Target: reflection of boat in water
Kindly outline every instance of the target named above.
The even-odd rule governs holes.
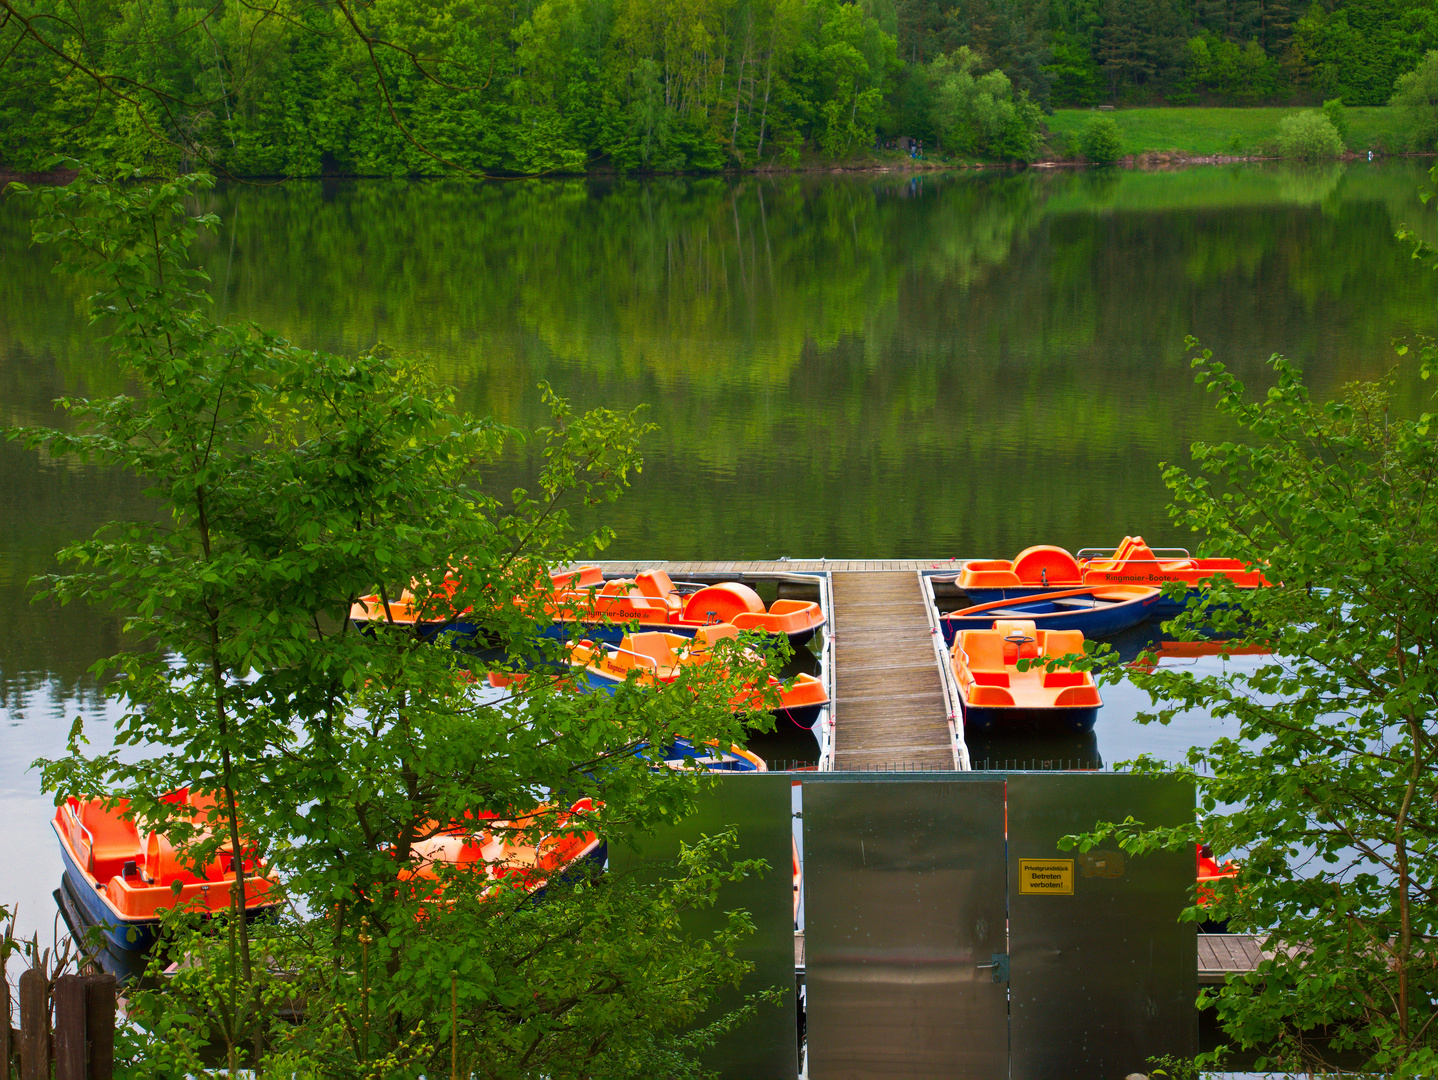
[[[1080,631],[1039,630],[1028,620],[997,620],[990,630],[962,630],[950,651],[950,664],[959,686],[966,730],[985,731],[998,726],[1008,727],[1018,721],[1059,724],[1079,732],[1092,730],[1102,700],[1091,674],[1060,665],[1049,670],[1044,662],[1067,655],[1084,655],[1084,637]],[[1020,661],[1034,662],[1025,670],[1019,670]]]
[[[1018,723],[1007,728],[981,732],[964,732],[972,768],[979,770],[1090,771],[1104,768],[1096,731],[1074,732],[1043,725]]]
[[[1157,588],[1130,586],[1110,586],[1101,588],[1080,588],[991,601],[940,615],[940,624],[947,645],[952,645],[957,632],[967,629],[988,629],[999,619],[1029,619],[1039,629],[1079,631],[1089,638],[1100,638],[1127,630],[1147,620],[1161,596]]]
[[[1122,585],[1157,587],[1176,582],[1186,585],[1190,599],[1206,579],[1222,576],[1240,588],[1256,588],[1267,584],[1261,573],[1234,559],[1192,557],[1186,549],[1174,548],[1151,549],[1141,537],[1127,537],[1114,549],[1087,548],[1074,555],[1060,547],[1040,545],[1027,548],[1012,560],[976,560],[966,563],[955,584],[978,603],[1083,587]],[[1161,597],[1156,608],[1156,614],[1176,614],[1187,602]]]
[[[739,582],[676,585],[664,570],[643,571],[631,579],[604,580],[599,566],[588,566],[552,572],[542,611],[535,613],[546,635],[564,641],[578,634],[608,644],[618,643],[628,628],[692,636],[703,626],[726,622],[742,630],[785,635],[795,646],[809,640],[825,621],[820,604],[810,600],[778,599],[767,607],[756,591]],[[450,570],[427,602],[420,602],[413,591],[407,590],[387,606],[379,594],[366,595],[351,607],[350,618],[361,631],[383,621],[414,629],[424,638],[449,630],[462,638],[474,638],[481,630],[469,607],[455,612],[449,603],[461,589],[455,571]]]
[[[234,850],[222,844],[206,866],[194,866],[176,852],[165,834],[151,830],[142,844],[137,825],[128,816],[128,801],[121,799],[108,809],[102,800],[69,797],[57,809],[51,823],[60,844],[66,884],[81,935],[93,926],[100,930],[108,948],[123,953],[143,953],[154,943],[164,910],[176,908],[203,912],[228,911],[231,904],[230,891],[236,880]],[[274,882],[263,875],[263,867],[247,856],[241,864],[245,875],[245,912],[250,919],[274,907]],[[182,789],[166,797],[172,803],[189,806],[192,820],[202,835],[214,800]]]
[[[81,914],[80,901],[74,894],[70,879],[62,873],[60,885],[51,893],[71,939],[81,947],[84,958],[105,973],[113,975],[122,985],[144,977],[153,953],[111,948],[107,939],[102,933],[90,934],[92,924],[87,922]]]

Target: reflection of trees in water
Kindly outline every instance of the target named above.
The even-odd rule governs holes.
[[[1166,522],[1157,462],[1182,459],[1192,439],[1223,434],[1192,386],[1181,341],[1194,332],[1251,381],[1263,380],[1262,358],[1278,349],[1305,360],[1318,393],[1386,363],[1392,335],[1433,325],[1425,278],[1390,237],[1399,220],[1418,220],[1418,169],[1352,167],[1316,202],[1298,199],[1294,169],[1212,168],[1181,173],[994,171],[961,174],[824,176],[574,180],[478,185],[456,182],[334,182],[222,188],[209,198],[226,223],[203,253],[223,310],[247,316],[304,344],[341,351],[384,343],[431,357],[467,406],[526,427],[542,421],[533,383],[546,378],[583,404],[649,402],[660,426],[634,497],[607,512],[625,537],[619,553],[683,555],[1010,554],[1032,540],[1095,544]],[[51,277],[43,253],[27,247],[21,199],[1,199],[0,387],[13,388],[16,416],[42,417],[55,394],[113,381],[76,314],[85,289]],[[522,448],[493,477],[501,486],[521,480],[533,466]],[[16,343],[45,360],[48,377],[18,376]]]
[[[1283,201],[1300,205],[1321,204],[1336,191],[1346,172],[1346,167],[1339,163],[1308,165],[1287,165],[1275,173],[1279,193]]]

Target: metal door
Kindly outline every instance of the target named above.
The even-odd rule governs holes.
[[[1005,952],[1004,783],[1000,780],[926,782],[887,780],[880,782],[805,782],[803,796],[809,1074],[815,1080],[870,1077],[999,1080],[1008,1076],[1007,986],[992,967]]]
[[[1122,775],[1037,773],[1009,775],[1008,788],[1012,1076],[1018,1080],[1098,1080],[1149,1071],[1147,1058],[1167,1054],[1190,1056],[1197,1051],[1195,924],[1177,922],[1195,878],[1195,856],[1191,850],[1128,858],[1112,843],[1086,853],[1056,847],[1060,837],[1090,831],[1100,821],[1119,822],[1130,816],[1148,826],[1176,826],[1194,819],[1193,783],[1172,778]]]

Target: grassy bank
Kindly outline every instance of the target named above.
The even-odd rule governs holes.
[[[1189,108],[1121,108],[1105,115],[1112,116],[1118,126],[1125,154],[1177,151],[1193,156],[1235,155],[1244,156],[1272,153],[1280,118],[1298,110],[1294,108]],[[1403,124],[1397,110],[1385,106],[1347,108],[1350,130],[1348,142],[1350,150],[1396,152],[1404,149]],[[1088,109],[1058,110],[1045,120],[1052,134],[1065,138],[1070,152],[1077,144],[1079,134],[1096,112]]]

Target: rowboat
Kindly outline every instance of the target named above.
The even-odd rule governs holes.
[[[66,888],[83,931],[97,926],[109,948],[121,955],[144,953],[154,944],[164,910],[178,908],[202,912],[229,911],[236,876],[233,846],[222,845],[206,866],[195,867],[178,854],[165,834],[151,830],[142,843],[138,827],[129,814],[129,801],[122,799],[107,807],[104,800],[69,797],[58,807],[51,823],[60,845]],[[252,918],[275,907],[277,883],[264,875],[264,867],[248,856],[243,861],[246,918]],[[166,797],[169,802],[189,806],[193,822],[203,831],[214,800],[182,789]]]
[[[601,568],[593,565],[550,572],[550,585],[535,616],[544,635],[564,642],[579,635],[608,644],[618,644],[628,629],[655,630],[691,637],[703,626],[726,622],[740,629],[786,636],[794,646],[807,642],[826,621],[819,603],[781,598],[766,607],[758,593],[741,582],[676,585],[664,570],[643,571],[633,578],[603,579]],[[443,631],[452,631],[461,638],[472,637],[480,630],[470,607],[448,613],[438,595],[421,620],[414,592],[406,589],[397,600],[386,605],[381,595],[366,595],[351,607],[351,619],[361,631],[383,621],[415,630],[425,639]],[[450,570],[439,589],[449,598],[457,593],[457,578]]]
[[[736,637],[739,631],[734,625],[722,623],[699,627],[693,637],[655,631],[626,634],[618,646],[609,646],[589,640],[581,641],[571,647],[570,663],[583,670],[589,686],[594,689],[611,693],[633,675],[645,683],[672,683],[679,677],[681,669],[713,662],[712,647],[717,641]],[[773,676],[767,676],[767,689],[778,693],[778,704],[765,706],[777,717],[789,719],[801,727],[811,728],[828,699],[821,680],[807,673],[799,673],[788,686]],[[751,711],[764,693],[751,684],[742,688],[730,702],[735,712]]]
[[[1110,586],[1098,588],[1085,587],[996,600],[940,615],[940,625],[947,645],[952,645],[957,632],[968,629],[987,629],[1000,619],[1026,619],[1042,629],[1079,631],[1091,639],[1119,633],[1141,623],[1155,611],[1162,592],[1157,588],[1136,586]]]
[[[1084,637],[1081,631],[1037,629],[1032,620],[996,620],[992,629],[963,629],[950,650],[950,665],[961,692],[965,729],[981,732],[1021,722],[1062,725],[1072,731],[1085,732],[1092,730],[1102,701],[1091,674],[1062,666],[1047,670],[1044,659],[1084,653]],[[1022,672],[1018,668],[1019,660],[1039,661]]]
[[[1168,615],[1179,613],[1207,578],[1224,577],[1240,588],[1257,588],[1268,584],[1260,572],[1233,558],[1194,558],[1183,548],[1150,548],[1141,537],[1126,537],[1117,548],[1084,548],[1075,555],[1060,547],[1040,545],[1027,548],[1012,560],[974,560],[965,564],[955,584],[977,603],[1085,587],[1127,585],[1161,588],[1172,582],[1184,583],[1189,593],[1183,600],[1161,597],[1153,614]]]

